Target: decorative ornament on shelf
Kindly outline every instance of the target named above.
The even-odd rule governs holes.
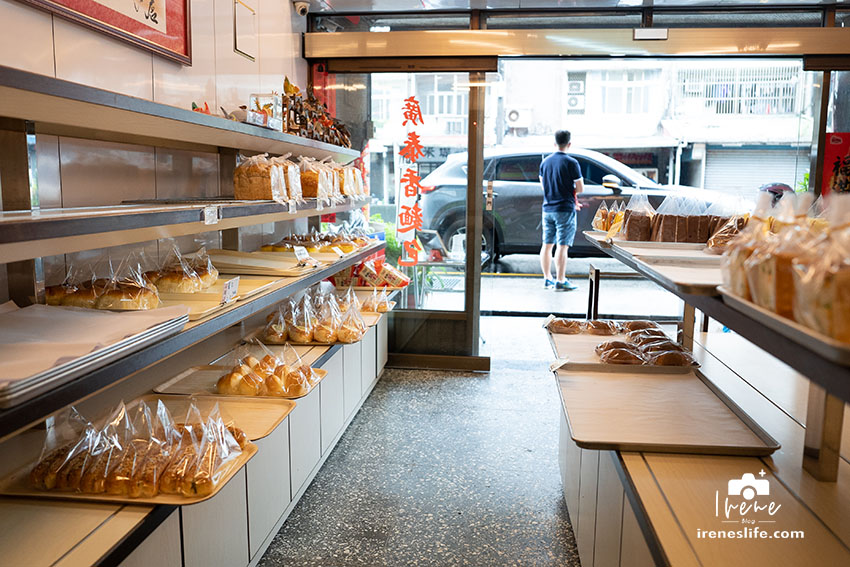
[[[202,108],[193,101],[192,104],[192,111],[210,115],[211,113],[207,102],[204,102],[204,106]]]

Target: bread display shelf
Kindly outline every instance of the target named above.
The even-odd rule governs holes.
[[[581,333],[572,335],[547,332],[550,344],[557,358],[565,361],[559,368],[565,370],[586,370],[611,372],[664,373],[686,373],[692,370],[694,366],[671,366],[615,364],[603,363],[595,351],[596,346],[604,342],[616,340],[626,341],[626,334],[608,335],[595,335],[587,333]],[[670,339],[675,341],[675,337]]]
[[[288,207],[272,201],[244,201],[226,200],[207,202],[201,201],[188,204],[173,204],[153,202],[94,207],[43,209],[37,213],[26,211],[12,211],[0,212],[0,254],[10,262],[92,249],[92,238],[98,235],[107,238],[116,245],[138,243],[169,237],[176,237],[216,230],[223,230],[354,210],[368,203],[369,199],[353,199],[346,197],[342,203],[318,210],[314,199],[302,204],[292,213]]]
[[[580,371],[557,370],[558,384],[572,439],[584,449],[748,456],[766,456],[781,448],[779,444],[738,406],[695,369],[684,373],[596,372],[587,368]]]
[[[0,494],[6,496],[103,503],[150,505],[192,505],[213,498],[250,459],[257,453],[258,449],[256,445],[248,442],[238,457],[225,465],[223,476],[216,485],[212,493],[203,497],[192,498],[171,494],[159,494],[151,498],[130,498],[125,496],[102,494],[93,494],[78,492],[36,490],[30,486],[29,481],[30,464],[19,470],[5,480],[0,487]]]
[[[131,354],[87,372],[85,376],[54,387],[16,406],[0,411],[0,438],[6,437],[40,420],[59,409],[123,379],[133,373],[148,367],[171,355],[198,343],[257,313],[268,310],[289,296],[305,289],[383,249],[385,242],[377,242],[353,255],[300,278],[286,278],[248,300],[229,304],[220,312],[201,321],[189,323],[183,330],[165,338],[154,341]]]
[[[232,366],[224,365],[207,365],[193,367],[188,369],[177,376],[155,387],[154,391],[158,393],[183,396],[200,395],[209,396],[224,400],[280,400],[289,402],[305,396],[317,386],[329,374],[325,369],[313,368],[318,378],[307,393],[299,396],[238,396],[230,394],[218,394],[217,389],[217,381],[232,370]]]
[[[250,441],[261,439],[273,432],[295,407],[295,403],[285,398],[255,397],[246,396],[236,397],[227,397],[194,391],[192,396],[151,394],[139,398],[137,402],[146,402],[154,407],[158,401],[162,401],[176,421],[180,422],[192,403],[200,410],[202,415],[208,415],[217,403],[225,423],[232,423],[243,431]]]
[[[845,366],[850,366],[850,344],[842,342],[777,314],[743,298],[739,297],[723,286],[719,286],[718,290],[722,296],[725,303],[734,309],[748,316],[772,330],[806,347],[827,359]]]
[[[20,381],[7,382],[0,387],[0,408],[6,409],[18,405],[71,381],[93,370],[104,366],[115,360],[133,353],[182,331],[189,319],[185,314],[176,318],[166,321],[115,343],[98,348],[84,356],[69,361]]]

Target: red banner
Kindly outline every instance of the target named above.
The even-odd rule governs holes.
[[[850,133],[827,133],[824,150],[823,175],[823,183],[821,189],[822,196],[831,192],[840,193],[850,192]]]

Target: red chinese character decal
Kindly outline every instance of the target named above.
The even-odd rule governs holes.
[[[424,123],[422,116],[419,102],[416,99],[414,95],[404,100],[405,104],[403,111],[404,119],[403,126],[407,126],[408,122],[412,122],[414,126]]]
[[[423,224],[422,211],[416,202],[412,207],[408,206],[402,206],[398,218],[399,223],[398,232],[408,232],[412,230],[421,230]]]
[[[404,249],[407,259],[403,257],[398,260],[398,265],[408,267],[418,265],[418,254],[422,249],[421,244],[416,240],[412,240],[403,242]]]
[[[401,179],[404,189],[404,193],[405,197],[417,197],[421,188],[420,182],[421,178],[413,169],[408,168],[403,175]]]
[[[404,146],[398,154],[412,162],[416,162],[421,157],[423,157],[424,153],[419,137],[414,131],[407,134],[407,139]]]

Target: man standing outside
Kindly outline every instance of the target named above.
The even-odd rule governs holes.
[[[544,276],[544,288],[553,288],[557,291],[570,291],[578,288],[567,281],[565,275],[569,248],[573,243],[576,230],[577,194],[582,192],[584,187],[579,164],[576,160],[565,153],[570,146],[570,131],[560,130],[555,133],[555,140],[558,151],[547,157],[541,164],[539,174],[544,194],[542,213],[543,241],[540,252],[540,261]],[[557,244],[555,255],[556,281],[551,280],[551,266],[553,247]]]

